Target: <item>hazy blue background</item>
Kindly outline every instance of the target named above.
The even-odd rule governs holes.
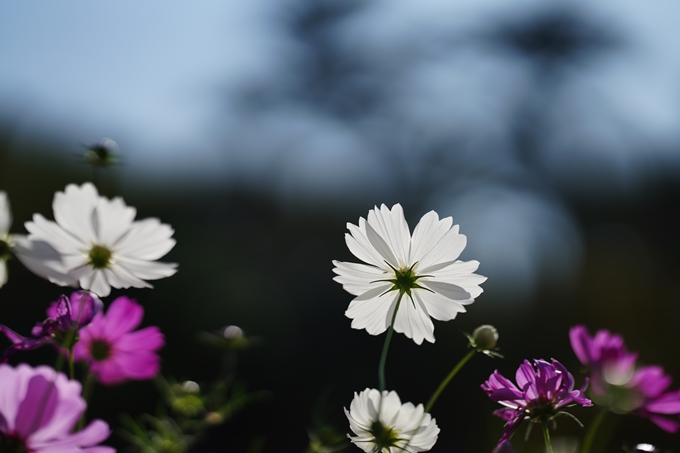
[[[680,315],[678,204],[680,197],[680,32],[677,26],[680,4],[670,1],[501,1],[290,0],[274,2],[118,2],[0,3],[0,190],[7,190],[15,213],[14,233],[35,211],[50,216],[52,194],[69,183],[91,180],[91,171],[77,159],[87,145],[108,136],[119,142],[122,164],[103,177],[102,193],[123,196],[143,217],[156,216],[175,227],[178,244],[167,259],[181,264],[177,276],[157,283],[157,290],[132,292],[147,308],[148,320],[166,331],[165,370],[175,376],[207,380],[216,368],[214,354],[197,342],[195,332],[237,323],[264,342],[244,357],[241,372],[253,389],[272,389],[277,397],[216,434],[214,443],[232,451],[245,451],[251,437],[263,436],[265,451],[304,451],[312,406],[327,393],[328,421],[346,430],[342,406],[348,406],[354,391],[376,386],[375,370],[383,338],[352,330],[343,314],[351,297],[332,281],[331,259],[354,260],[344,245],[345,222],[355,223],[375,205],[402,202],[411,226],[431,208],[459,223],[469,242],[462,258],[480,260],[485,292],[457,321],[435,324],[436,344],[417,347],[403,337],[394,343],[388,363],[388,385],[409,401],[422,402],[465,349],[458,329],[469,331],[486,321],[498,325],[506,360],[491,362],[480,356],[433,410],[443,432],[434,451],[490,451],[500,433],[502,421],[485,416],[495,407],[476,388],[496,367],[510,376],[523,358],[554,357],[578,371],[567,337],[568,326],[579,323],[620,332],[647,363],[658,363],[679,378],[677,326]],[[12,261],[9,285],[1,290],[0,321],[26,332],[60,290],[36,280]],[[648,422],[624,417],[610,446],[614,452],[624,442],[653,441],[671,448],[679,442]],[[103,389],[97,394],[118,412],[148,410],[138,402],[129,408],[114,396],[134,390]],[[566,418],[559,426],[566,433],[579,434]],[[586,424],[593,414],[581,412]]]

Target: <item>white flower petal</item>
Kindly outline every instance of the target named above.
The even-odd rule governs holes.
[[[121,257],[116,259],[119,266],[140,279],[147,280],[156,280],[174,275],[177,271],[177,264],[153,261],[138,260]]]
[[[0,287],[1,287],[6,283],[8,279],[7,272],[6,260],[2,259],[0,259]]]
[[[454,319],[458,314],[467,311],[461,302],[452,300],[440,294],[421,290],[412,291],[413,296],[424,304],[430,316],[440,321],[448,321]]]
[[[118,240],[130,230],[136,214],[136,209],[125,205],[124,201],[120,198],[116,198],[109,200],[102,198],[96,208],[98,238],[97,243],[111,249]]]
[[[94,293],[100,297],[107,297],[110,293],[111,287],[106,279],[104,272],[101,270],[93,270],[80,279],[80,284],[81,288],[88,290]]]
[[[347,227],[350,232],[345,234],[345,241],[350,251],[358,258],[366,263],[373,265],[380,268],[389,269],[389,267],[385,264],[385,260],[371,244],[366,235],[365,230],[365,220],[360,217],[358,226],[348,223]]]
[[[424,304],[416,299],[412,300],[405,295],[402,300],[395,320],[394,329],[397,332],[402,333],[419,345],[425,340],[432,343],[436,342],[433,335],[434,327],[428,312]]]
[[[392,266],[398,267],[403,265],[407,262],[411,239],[409,229],[404,216],[403,210],[400,204],[395,204],[391,210],[384,204],[378,209],[377,207],[369,212],[367,220],[370,225],[375,231],[385,242],[391,253],[396,259]]]
[[[371,245],[378,252],[382,258],[394,268],[400,268],[399,261],[393,253],[386,241],[375,231],[368,221],[365,225],[366,231],[366,235]]]
[[[174,231],[169,225],[161,224],[159,220],[155,218],[149,218],[144,220],[135,222],[125,235],[120,238],[117,243],[113,246],[116,253],[130,258],[145,260],[157,260],[169,252],[174,246],[176,241],[170,237],[173,235]]]
[[[473,273],[479,266],[479,261],[471,261],[465,262],[461,261],[457,261],[444,269],[432,273],[432,280],[441,281],[451,283],[461,287],[466,291],[474,298],[478,297],[483,291],[480,286],[488,277]]]
[[[389,278],[389,275],[381,269],[376,268],[372,266],[362,264],[333,261],[333,263],[336,267],[332,270],[338,275],[333,279],[342,284],[344,289],[351,294],[358,296],[374,288],[376,284],[383,284],[375,282]]]
[[[419,264],[420,273],[427,274],[433,271],[434,267],[442,263],[447,263],[455,261],[466,246],[467,240],[466,236],[458,233],[458,224],[444,234],[438,242],[421,260]]]
[[[18,235],[13,235],[15,255],[24,266],[37,275],[47,279],[56,284],[63,286],[77,286],[77,280],[68,275],[68,270],[62,265],[62,257],[58,251],[47,242],[39,240],[32,240],[24,236]]]
[[[82,240],[69,233],[53,221],[49,221],[39,214],[35,214],[32,221],[25,222],[25,227],[30,233],[29,238],[32,240],[40,240],[48,243],[56,250],[60,253],[72,253],[89,249],[90,245]]]
[[[420,285],[453,300],[460,301],[466,301],[472,299],[472,296],[460,286],[450,283],[427,280],[422,280]]]
[[[57,192],[54,197],[53,204],[54,217],[57,224],[63,229],[87,244],[96,242],[97,237],[92,220],[93,213],[99,202],[99,196],[97,191],[93,184],[86,183],[79,187],[71,183],[66,187],[65,192]]]
[[[415,228],[413,233],[413,237],[411,243],[411,252],[409,260],[413,263],[419,263],[422,269],[422,258],[431,252],[433,248],[437,246],[439,241],[446,232],[450,230],[453,218],[449,217],[445,218],[440,221],[438,215],[435,211],[430,211],[423,216]]]
[[[12,222],[12,216],[10,208],[9,200],[6,193],[4,191],[0,191],[0,235],[2,235],[9,232]]]
[[[121,265],[112,265],[110,269],[106,269],[106,273],[107,277],[113,273],[113,280],[109,279],[111,286],[118,288],[127,288],[131,287],[140,288],[153,288],[153,286],[138,277]]]
[[[374,289],[354,299],[350,304],[345,313],[347,317],[353,319],[351,326],[355,329],[366,329],[369,334],[374,335],[378,335],[387,330],[390,324],[396,298],[396,293],[379,296],[385,291],[390,288],[388,284]]]

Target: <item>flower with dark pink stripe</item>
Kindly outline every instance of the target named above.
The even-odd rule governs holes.
[[[665,374],[662,368],[655,365],[639,366],[637,362],[637,354],[628,351],[621,336],[613,334],[606,330],[599,330],[592,338],[584,326],[578,325],[570,330],[571,345],[578,359],[589,369],[591,376],[590,396],[596,404],[608,407],[610,411],[617,413],[631,413],[649,419],[667,432],[675,432],[680,431],[680,390],[667,391],[672,382],[671,377]]]
[[[130,298],[122,296],[112,302],[106,313],[99,313],[86,328],[80,331],[80,338],[74,349],[74,359],[89,363],[89,371],[96,376],[101,383],[109,385],[116,384],[129,380],[143,380],[152,378],[160,371],[160,358],[156,352],[164,345],[164,337],[156,325],[134,331],[141,323],[144,313],[143,307]]]
[[[15,368],[6,364],[0,364],[0,442],[0,452],[58,453],[115,453],[114,448],[97,445],[110,435],[109,425],[101,420],[95,420],[83,429],[73,433],[73,429],[86,408],[86,404],[81,395],[81,384],[75,381],[69,381],[65,375],[45,366],[35,368],[22,364]]]
[[[553,359],[551,363],[540,359],[534,361],[534,365],[526,359],[516,372],[517,385],[503,376],[496,370],[481,387],[493,401],[500,403],[505,407],[493,413],[507,422],[498,446],[507,442],[524,419],[534,422],[549,422],[559,415],[572,415],[560,409],[573,405],[591,406],[591,401],[583,395],[586,384],[579,390],[574,389],[574,378],[561,363]]]

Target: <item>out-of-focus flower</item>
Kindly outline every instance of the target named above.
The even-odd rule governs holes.
[[[96,167],[108,167],[113,166],[119,163],[119,159],[118,155],[119,149],[118,144],[113,140],[109,138],[103,138],[100,143],[86,146],[87,150],[83,157],[85,162]]]
[[[394,324],[394,330],[404,334],[420,345],[424,339],[434,343],[434,327],[431,318],[443,321],[454,319],[458,313],[466,311],[464,306],[472,303],[483,292],[479,285],[487,278],[473,273],[480,266],[478,261],[459,262],[458,258],[466,245],[466,237],[459,233],[459,225],[454,225],[451,216],[440,220],[436,212],[431,211],[423,216],[411,235],[400,204],[395,204],[391,210],[384,205],[369,211],[367,219],[360,218],[358,226],[348,223],[349,232],[345,236],[348,247],[352,253],[366,264],[333,261],[336,276],[334,280],[342,284],[344,289],[357,297],[350,304],[345,314],[352,319],[352,327],[356,329],[366,329],[369,334],[377,336],[389,328],[399,296],[407,295],[409,300],[402,300]]]
[[[534,361],[534,366],[526,359],[516,372],[517,385],[504,377],[496,370],[481,387],[493,401],[498,402],[506,407],[493,412],[495,415],[507,421],[501,438],[499,442],[499,446],[508,441],[522,421],[529,420],[536,422],[547,422],[559,415],[571,415],[559,409],[572,405],[591,406],[591,401],[584,396],[585,384],[581,390],[574,390],[574,378],[561,363],[553,359],[551,363],[540,359]]]
[[[637,354],[628,351],[621,336],[613,334],[606,330],[600,330],[591,338],[585,326],[579,325],[570,329],[570,339],[573,350],[580,361],[590,370],[592,384],[588,394],[596,404],[606,406],[614,413],[631,413],[649,419],[665,431],[676,432],[680,429],[680,390],[667,391],[672,382],[671,377],[665,374],[660,366],[637,366]]]
[[[439,430],[435,420],[430,414],[425,412],[422,404],[415,406],[411,403],[402,404],[396,392],[379,391],[367,388],[359,394],[355,394],[350,406],[350,410],[344,409],[350,423],[350,427],[355,436],[348,435],[351,441],[366,452],[375,453],[421,452],[430,450],[436,442]]]
[[[33,272],[55,283],[63,286],[79,284],[81,288],[91,291],[102,297],[109,295],[111,288],[140,288],[153,287],[145,281],[172,276],[176,271],[176,264],[156,261],[170,251],[175,244],[173,228],[152,217],[141,221],[134,221],[136,210],[127,206],[121,198],[108,199],[99,195],[94,185],[87,183],[80,186],[68,185],[64,192],[56,192],[53,204],[55,221],[49,221],[39,214],[34,214],[33,219],[25,224],[30,234],[27,239],[32,243],[25,246],[17,256]]]
[[[63,295],[47,309],[48,318],[44,321],[35,325],[32,331],[33,338],[23,337],[4,325],[0,325],[0,332],[4,333],[13,344],[7,349],[0,360],[0,362],[6,362],[15,351],[35,349],[46,344],[53,344],[67,351],[71,349],[78,340],[78,332],[90,323],[94,317],[103,307],[101,300],[91,293],[84,291],[78,291],[71,294],[70,299]]]
[[[160,371],[160,358],[156,353],[164,344],[164,338],[158,327],[153,326],[133,331],[142,322],[144,308],[128,297],[120,296],[112,302],[106,313],[100,312],[85,329],[81,330],[78,343],[74,346],[74,359],[88,363],[90,372],[94,374],[101,383],[109,385],[120,383],[129,380],[143,380],[152,378]]]
[[[111,435],[108,425],[100,420],[94,420],[84,430],[72,432],[87,405],[81,396],[81,384],[75,381],[69,381],[65,375],[45,366],[33,368],[23,364],[15,368],[5,364],[0,364],[0,446],[2,452],[67,453],[85,452],[90,453],[115,453],[113,448],[97,445]]]
[[[12,223],[12,217],[8,198],[4,191],[0,191],[0,288],[7,282],[7,274],[6,261],[11,256],[12,244],[12,240],[9,234],[9,230]]]

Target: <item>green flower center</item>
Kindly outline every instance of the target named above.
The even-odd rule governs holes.
[[[111,353],[111,345],[107,342],[103,340],[93,340],[90,346],[90,352],[92,356],[95,361],[101,361],[105,360],[110,357]]]
[[[5,259],[9,258],[11,251],[11,249],[9,243],[4,239],[0,239],[0,259]]]
[[[391,427],[385,427],[380,420],[375,420],[371,426],[370,432],[374,439],[375,447],[375,452],[380,452],[384,449],[388,449],[396,446],[400,439],[398,436],[398,432]]]
[[[112,253],[109,249],[103,246],[95,245],[90,249],[89,254],[89,260],[88,264],[91,264],[95,269],[99,269],[108,268],[110,264]]]
[[[606,393],[602,395],[596,394],[591,391],[590,396],[594,403],[599,405],[606,406],[614,413],[621,414],[626,414],[640,407],[644,401],[644,396],[638,391],[623,385],[611,385],[606,388]]]
[[[411,299],[411,290],[416,288],[421,289],[427,289],[417,284],[417,280],[429,275],[418,275],[414,272],[414,268],[418,263],[414,263],[411,267],[404,269],[397,269],[393,267],[388,263],[387,264],[394,272],[394,278],[387,280],[383,280],[391,283],[394,285],[387,292],[398,290],[402,294],[407,294]]]

